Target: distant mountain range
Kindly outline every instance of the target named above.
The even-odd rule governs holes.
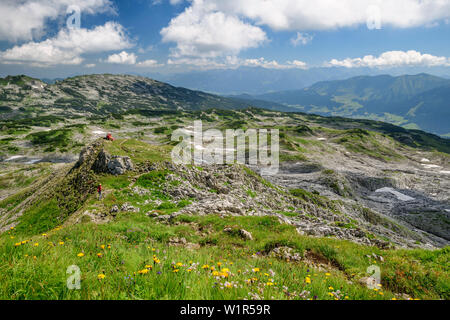
[[[394,77],[386,75],[376,76],[361,76],[344,80],[319,82],[307,88],[299,90],[283,91],[259,95],[244,94],[225,97],[178,87],[143,77],[124,75],[113,75],[105,74],[72,77],[51,84],[25,76],[9,76],[0,80],[0,119],[11,119],[24,116],[53,114],[66,115],[108,114],[128,112],[136,110],[204,110],[213,108],[222,109],[239,109],[255,107],[288,112],[303,112],[329,116],[369,119],[387,122],[410,129],[419,129],[444,136],[450,137],[450,80],[426,74]]]
[[[307,69],[271,69],[260,67],[240,67],[235,69],[217,69],[198,71],[190,71],[182,73],[169,74],[149,73],[140,75],[149,77],[153,79],[165,82],[178,87],[184,87],[189,89],[224,95],[238,95],[246,93],[253,95],[263,94],[273,92],[291,90],[298,90],[311,86],[317,82],[326,81],[343,80],[358,76],[376,76],[388,73],[383,69],[361,68],[325,67],[314,67]],[[427,73],[440,77],[450,79],[450,67],[428,68],[398,68],[389,70],[389,74],[393,76],[399,76],[407,74],[414,74]]]
[[[231,109],[240,109],[254,106],[248,101],[242,99],[238,100],[187,89],[174,87],[168,84],[142,77],[127,75],[119,75],[104,74],[79,76],[58,81],[51,84],[26,76],[8,76],[0,79],[0,119],[9,119],[36,114],[42,116],[48,114],[71,115],[77,114],[86,115],[92,114],[101,115],[128,112],[135,110],[155,111],[162,110],[202,110],[214,108]]]
[[[170,83],[171,85],[223,95],[237,95],[245,93],[252,94],[260,94],[271,92],[286,90],[294,90],[304,88],[312,85],[320,81],[340,80],[363,74],[376,75],[378,72],[367,68],[360,69],[336,68],[313,68],[305,70],[299,69],[270,69],[259,67],[242,67],[234,69],[208,70],[165,75],[157,74],[147,74],[146,76],[165,82]]]
[[[234,96],[234,98],[251,101],[269,101],[289,108],[293,111],[299,111],[328,116],[337,116],[378,120],[388,122],[408,128],[424,130],[446,136],[450,136],[450,80],[426,74],[393,77],[388,75],[372,76],[358,76],[346,80],[328,81],[319,82],[305,89],[275,92],[259,95],[244,95]]]

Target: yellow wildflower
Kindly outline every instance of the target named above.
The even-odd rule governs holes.
[[[99,280],[101,280],[105,278],[106,276],[103,274],[99,274],[98,277]]]
[[[82,253],[77,254],[78,257],[83,257],[85,254],[81,252]]]

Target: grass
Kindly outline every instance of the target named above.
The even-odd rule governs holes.
[[[425,299],[448,298],[448,260],[450,252],[448,248],[431,252],[423,250],[386,251],[333,239],[319,239],[304,237],[297,234],[294,227],[281,224],[273,217],[235,217],[221,218],[215,215],[203,216],[179,216],[170,224],[155,223],[143,214],[121,214],[113,223],[100,225],[86,223],[55,229],[45,234],[27,238],[21,236],[20,230],[11,230],[0,239],[0,299],[245,299],[259,298],[268,299],[392,299],[395,291],[409,294],[413,297]],[[302,255],[312,252],[337,266],[320,271],[304,264],[277,259],[268,254],[271,249],[280,245],[289,246]],[[357,277],[366,276],[366,267],[377,263],[382,269],[382,286],[376,292],[358,284]],[[65,272],[70,265],[77,265],[81,271],[81,290],[70,290],[65,286],[69,275]],[[238,226],[251,232],[255,240],[245,241],[236,235],[223,232],[225,226]],[[172,237],[185,237],[189,243],[200,244],[199,249],[193,250],[183,247],[172,247],[167,244]],[[374,253],[384,256],[384,263],[365,257]],[[198,230],[209,230],[207,234]]]
[[[58,225],[62,222],[60,218],[60,209],[55,198],[50,200],[43,200],[28,209],[24,213],[19,219],[20,222],[17,228],[20,232],[27,234],[35,234],[46,231],[53,228]]]
[[[303,189],[293,189],[289,191],[292,195],[303,200],[304,201],[311,202],[317,205],[322,207],[326,207],[328,202],[326,198],[321,196],[320,195],[309,192]]]
[[[51,152],[56,150],[56,148],[67,148],[71,142],[71,139],[73,134],[71,129],[55,129],[57,130],[43,131],[32,133],[27,137],[33,145],[40,146],[42,145],[47,147],[46,151]]]
[[[349,152],[367,155],[374,158],[387,161],[402,159],[402,156],[397,152],[395,143],[391,138],[385,137],[379,134],[362,129],[351,129],[349,130],[341,131],[338,136],[334,138],[335,142],[344,146]]]
[[[169,173],[169,171],[167,170],[156,170],[143,175],[138,178],[137,183],[140,186],[146,188],[156,188],[166,181],[166,177]]]
[[[216,215],[196,216],[180,215],[164,224],[144,215],[151,210],[161,215],[174,213],[191,203],[190,199],[175,201],[162,190],[163,186],[176,185],[183,182],[167,180],[170,171],[164,169],[156,170],[136,176],[132,174],[115,177],[110,175],[93,175],[85,178],[95,182],[81,186],[82,192],[78,192],[77,176],[70,177],[54,197],[43,198],[24,211],[16,227],[0,236],[0,299],[242,299],[293,299],[354,300],[393,299],[396,293],[404,293],[419,299],[449,299],[450,247],[439,250],[384,250],[332,238],[316,238],[299,235],[293,225],[281,224],[275,217],[223,217]],[[104,143],[109,154],[130,157],[137,167],[147,162],[158,163],[170,159],[170,147],[152,145],[136,140],[130,139]],[[81,223],[60,227],[71,213],[94,209],[107,215],[114,204],[120,206],[125,203],[141,208],[139,212],[129,213],[121,212],[108,224],[94,224],[85,215]],[[367,269],[371,264],[381,267],[381,287],[376,291],[359,284],[358,279],[368,276]],[[293,196],[317,206],[332,207],[333,203],[323,196],[300,189],[289,191]],[[272,256],[270,251],[281,246],[289,247],[311,263],[290,261]],[[73,264],[81,270],[81,290],[69,290],[66,285],[69,275],[66,271]],[[20,193],[0,202],[0,208],[8,210],[18,205],[24,198]],[[91,189],[99,180],[106,191],[102,202],[97,201]],[[237,230],[244,229],[251,232],[254,240],[243,240],[238,232],[224,233],[227,227]],[[280,188],[263,179],[248,168],[242,167],[245,172],[258,178],[264,186],[281,192]],[[367,210],[366,216],[376,223],[392,226],[391,222]],[[15,181],[23,187],[29,186],[28,174],[14,173]],[[344,133],[350,140],[365,136],[365,132],[353,131]],[[187,245],[173,246],[175,238],[186,238]],[[342,138],[342,130],[330,130],[327,134]],[[133,187],[146,188],[149,192],[144,194],[134,193]],[[55,138],[51,134],[36,137],[40,142]],[[279,213],[288,216],[298,216],[294,210]],[[352,222],[338,225],[343,228],[355,228]],[[257,194],[250,189],[246,190],[247,196],[254,198]],[[373,258],[372,254],[383,256],[383,261]],[[332,171],[324,171],[323,175],[334,175]],[[398,233],[405,232],[399,228]]]
[[[106,150],[111,154],[119,156],[128,156],[132,159],[134,163],[141,163],[149,161],[150,162],[170,160],[170,154],[171,146],[163,145],[165,146],[159,146],[151,145],[147,143],[133,139],[128,139],[126,140],[120,139],[113,142],[106,143]]]

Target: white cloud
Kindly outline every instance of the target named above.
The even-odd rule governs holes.
[[[38,66],[43,66],[63,64],[68,65],[76,65],[83,62],[82,55],[88,53],[96,53],[124,49],[132,46],[122,26],[116,23],[109,22],[102,26],[98,26],[91,30],[85,29],[74,29],[70,30],[66,29],[61,30],[55,37],[39,42],[29,42],[19,46],[15,46],[0,53],[0,62],[5,63],[26,63]]]
[[[125,51],[122,51],[121,53],[115,54],[110,55],[105,62],[107,63],[116,64],[133,65],[138,67],[147,68],[152,68],[159,67],[163,66],[163,64],[159,64],[156,60],[150,59],[139,62],[138,61],[137,62],[138,58],[134,53],[129,53]]]
[[[289,61],[284,64],[274,60],[266,60],[264,57],[247,59],[242,59],[235,56],[228,56],[219,59],[217,58],[207,58],[203,57],[197,58],[185,58],[169,59],[167,63],[169,65],[183,65],[194,66],[203,69],[233,69],[244,66],[247,67],[259,67],[267,69],[307,69],[307,64],[299,60]]]
[[[130,53],[130,54],[125,51],[123,51],[117,54],[113,54],[108,57],[106,61],[107,63],[118,64],[125,64],[132,65],[136,64],[137,57],[134,53]]]
[[[226,68],[227,64],[226,63],[217,61],[217,59],[208,58],[204,57],[193,58],[189,57],[188,58],[184,57],[185,58],[179,58],[173,59],[169,58],[167,61],[167,65],[172,66],[178,66],[182,65],[189,66],[193,66],[197,67],[201,69],[211,69]]]
[[[89,14],[93,14],[109,12],[115,12],[112,4],[110,0],[78,0],[76,1],[70,0],[3,0],[0,3],[1,20],[0,18],[0,40],[18,41],[21,40],[29,41],[35,38],[34,36],[39,36],[43,35],[48,20],[54,20],[61,16],[65,15],[67,8],[71,5],[77,5],[80,9],[82,13]]]
[[[329,30],[368,24],[375,18],[370,15],[376,5],[382,27],[388,26],[402,28],[421,26],[431,26],[450,17],[450,0],[342,0],[338,1],[332,0],[226,0],[190,0],[191,4],[186,10],[171,20],[168,26],[160,30],[164,42],[172,42],[176,44],[171,53],[172,57],[207,58],[225,56],[230,54],[235,55],[245,49],[258,47],[269,39],[261,26],[266,26],[276,31],[285,30],[294,30],[299,32],[296,38],[292,39],[293,45],[306,44],[312,40],[312,36],[299,31],[323,30]]]
[[[308,67],[306,63],[302,61],[296,60],[292,60],[294,61],[289,61],[288,64],[294,66],[296,68],[303,69],[307,69]]]
[[[314,36],[310,35],[311,34],[305,33],[297,32],[296,37],[292,38],[291,41],[291,42],[293,46],[297,46],[300,44],[305,45],[309,43],[313,40]]]
[[[242,50],[257,47],[267,39],[265,32],[260,28],[242,21],[236,16],[226,14],[208,6],[207,1],[199,0],[194,0],[192,6],[188,8],[176,18],[172,19],[169,25],[161,30],[161,34],[164,42],[176,42],[176,47],[172,52],[172,57],[201,57],[205,58],[222,56],[226,54],[237,54]]]
[[[434,56],[429,54],[422,54],[414,50],[408,51],[390,51],[383,53],[377,57],[370,55],[365,56],[362,58],[349,58],[342,60],[333,59],[325,64],[328,66],[334,66],[350,68],[364,67],[375,68],[389,68],[411,66],[424,66],[428,67],[441,66],[450,66],[450,58]]]
[[[86,64],[85,67],[88,68],[93,68],[97,65],[95,64]]]
[[[163,66],[163,64],[159,64],[158,61],[152,59],[148,59],[150,60],[147,60],[140,62],[137,63],[136,66],[146,68],[152,68],[159,67]]]
[[[143,47],[138,48],[138,53],[143,54],[148,52],[154,50],[155,47],[153,45],[149,45],[144,48],[141,48]]]
[[[251,19],[258,25],[266,25],[275,30],[326,30],[366,24],[369,18],[367,9],[376,5],[379,9],[382,26],[387,25],[402,28],[421,26],[450,17],[450,0],[344,0],[337,1],[333,0],[244,0],[229,0],[225,1],[219,0],[210,0],[206,1],[194,0],[194,3],[203,3],[203,7],[241,16]]]
[[[286,64],[282,64],[278,62],[275,60],[269,61],[262,57],[258,59],[246,59],[242,62],[240,64],[241,66],[260,67],[268,69],[296,69],[294,68],[306,69],[308,65],[304,62],[297,60],[292,61],[288,61]]]

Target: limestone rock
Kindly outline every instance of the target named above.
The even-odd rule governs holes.
[[[98,155],[93,165],[93,171],[101,173],[108,173],[114,175],[121,175],[129,171],[134,170],[134,165],[129,157],[116,156],[112,156],[108,154],[105,150],[101,150]]]

